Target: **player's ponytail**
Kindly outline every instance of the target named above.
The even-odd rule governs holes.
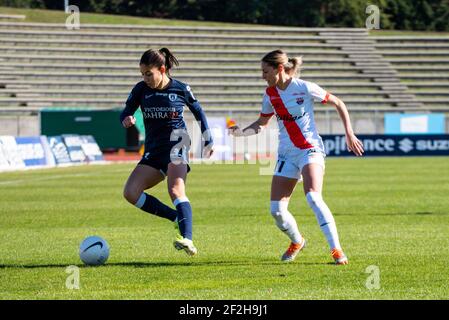
[[[265,55],[261,60],[270,66],[277,69],[279,65],[283,65],[286,73],[291,76],[299,75],[299,69],[302,64],[302,57],[298,57],[288,58],[287,54],[282,50],[278,49],[270,52]]]
[[[288,58],[288,60],[287,64],[284,64],[284,67],[287,74],[294,77],[294,76],[298,76],[298,78],[300,73],[299,71],[302,64],[302,57],[294,57],[292,58]]]
[[[140,64],[141,64],[158,68],[165,66],[167,75],[171,69],[175,65],[179,65],[178,61],[175,57],[170,51],[170,50],[166,48],[162,48],[157,50],[150,49],[144,52],[140,60]]]
[[[178,66],[179,64],[178,60],[176,58],[170,51],[168,48],[162,47],[164,48],[159,49],[159,53],[163,55],[165,59],[165,65],[167,72],[175,65]]]

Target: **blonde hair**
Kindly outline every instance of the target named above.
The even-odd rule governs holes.
[[[299,76],[300,67],[302,64],[302,56],[290,58],[287,55],[283,50],[280,49],[269,52],[260,60],[263,62],[276,69],[279,65],[283,65],[286,73],[291,76]]]

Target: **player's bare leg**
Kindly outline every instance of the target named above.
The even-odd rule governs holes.
[[[129,177],[125,185],[123,193],[124,196],[127,201],[144,211],[167,219],[171,221],[174,221],[177,215],[176,211],[161,202],[156,198],[145,192],[144,191],[153,187],[165,179],[160,171],[150,166],[146,165],[138,164]]]

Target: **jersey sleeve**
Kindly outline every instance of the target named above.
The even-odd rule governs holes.
[[[324,104],[327,103],[330,93],[325,90],[318,85],[312,82],[305,82],[309,95],[316,101],[318,101]]]
[[[128,97],[128,98],[125,103],[125,107],[123,111],[121,112],[120,117],[120,122],[122,122],[127,116],[134,115],[137,109],[140,105],[140,95],[141,87],[138,83],[132,90]]]
[[[206,116],[200,104],[193,94],[190,87],[186,85],[185,94],[185,100],[187,106],[194,116],[196,120],[200,122],[201,131],[205,140],[205,144],[206,146],[211,143],[213,143],[213,139],[209,128]]]
[[[271,117],[274,113],[274,111],[270,100],[268,95],[265,93],[263,97],[262,105],[262,109],[260,115],[260,116],[267,117]]]

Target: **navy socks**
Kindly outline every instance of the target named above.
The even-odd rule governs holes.
[[[187,197],[182,197],[177,199],[173,202],[176,207],[177,211],[178,224],[181,235],[185,238],[192,240],[192,209],[189,201]]]
[[[192,209],[189,201],[187,197],[182,197],[177,199],[172,203],[176,206],[176,210],[173,209],[164,204],[154,197],[143,192],[135,205],[135,206],[151,214],[173,221],[177,220],[180,232],[183,238],[187,238],[192,240]]]
[[[154,197],[143,192],[140,197],[135,206],[149,213],[164,218],[174,222],[178,215],[178,212],[164,204]]]

